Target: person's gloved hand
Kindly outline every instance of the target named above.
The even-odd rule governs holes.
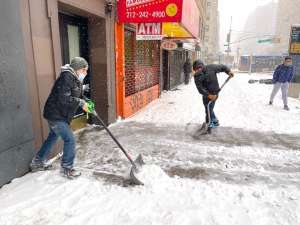
[[[230,78],[233,78],[234,77],[234,73],[230,71],[228,74]]]
[[[216,100],[218,96],[216,95],[209,94],[208,97],[209,100],[211,101],[215,101]]]
[[[87,110],[88,113],[93,113],[95,109],[95,104],[92,100],[88,100],[87,103],[88,112]]]
[[[93,113],[95,109],[95,106],[94,102],[90,100],[86,101],[82,99],[80,99],[80,105],[79,103],[80,107],[86,112],[89,113]]]

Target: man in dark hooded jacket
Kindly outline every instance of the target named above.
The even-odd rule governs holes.
[[[220,88],[217,76],[217,73],[225,72],[226,73],[231,77],[235,76],[234,75],[228,67],[224,65],[204,65],[204,63],[200,60],[196,60],[193,64],[193,70],[195,71],[194,78],[195,83],[197,88],[199,92],[203,97],[203,103],[205,108],[206,118],[206,123],[208,123],[209,121],[208,112],[210,115],[211,121],[210,121],[209,128],[214,128],[217,126],[219,126],[219,122],[214,112],[214,107],[219,94]],[[210,102],[209,113],[207,109],[207,108],[209,102]]]
[[[76,57],[70,63],[62,67],[61,72],[53,87],[44,107],[44,117],[47,121],[49,126],[49,135],[32,161],[30,166],[32,171],[45,170],[52,166],[51,165],[47,165],[46,160],[59,137],[61,137],[64,142],[63,154],[61,162],[61,173],[65,176],[71,179],[79,176],[82,174],[73,168],[73,165],[75,157],[75,139],[70,126],[71,121],[80,106],[85,112],[88,112],[88,105],[84,99],[83,94],[83,88],[82,83],[84,78],[87,74],[88,68],[88,63],[84,58]]]

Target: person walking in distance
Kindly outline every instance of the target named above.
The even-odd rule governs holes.
[[[269,104],[272,105],[275,97],[279,90],[280,88],[281,90],[284,107],[284,110],[289,110],[288,103],[288,94],[289,84],[292,80],[294,73],[294,69],[292,63],[292,59],[290,56],[286,56],[288,57],[285,57],[284,62],[283,64],[277,66],[273,75],[273,82],[274,86],[271,94]]]
[[[186,85],[189,84],[190,78],[191,72],[192,74],[192,68],[191,61],[188,57],[185,62],[183,67],[184,73],[185,83]]]

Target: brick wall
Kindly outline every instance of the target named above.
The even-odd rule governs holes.
[[[160,63],[160,45],[159,41],[136,41],[135,36],[135,31],[125,30],[125,92],[126,97],[154,86],[159,83]]]

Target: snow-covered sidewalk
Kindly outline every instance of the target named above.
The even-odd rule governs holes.
[[[286,113],[283,109],[279,93],[274,106],[266,105],[273,85],[255,84],[248,84],[248,79],[262,76],[256,75],[239,74],[224,87],[217,104],[216,112],[222,126],[211,135],[195,138],[192,134],[204,120],[204,112],[201,99],[194,85],[180,86],[177,91],[167,92],[141,112],[129,119],[111,126],[113,132],[132,155],[142,154],[149,167],[149,178],[144,186],[133,187],[127,186],[124,177],[128,175],[130,165],[104,131],[100,131],[95,128],[88,128],[78,133],[78,155],[77,164],[85,174],[77,180],[69,181],[59,176],[59,170],[30,174],[18,179],[0,189],[0,225],[7,225],[116,225],[158,225],[162,224],[183,225],[299,225],[300,219],[300,100],[289,99],[291,111]]]

